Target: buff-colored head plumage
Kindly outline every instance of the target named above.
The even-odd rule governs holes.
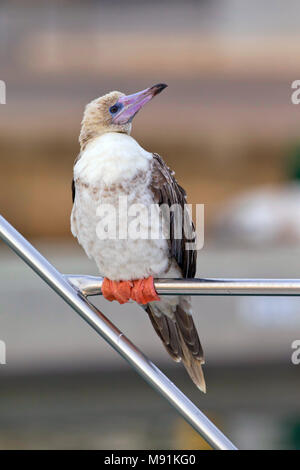
[[[164,89],[166,88],[166,84],[160,83],[144,90],[127,96],[120,92],[114,91],[94,100],[86,106],[83,118],[79,140],[82,151],[86,147],[87,143],[107,132],[117,132],[130,134],[131,128],[131,121],[143,106]]]
[[[103,96],[95,99],[88,104],[86,106],[83,117],[79,139],[81,149],[82,151],[91,140],[107,132],[118,132],[130,134],[131,128],[131,123],[117,124],[112,122],[112,115],[109,110],[121,97],[125,96],[124,94],[118,91],[113,91]]]

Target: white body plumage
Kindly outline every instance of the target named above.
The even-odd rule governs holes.
[[[117,229],[123,229],[119,226],[128,222],[127,217],[119,211],[119,198],[126,195],[128,212],[132,204],[142,204],[146,207],[154,206],[153,194],[149,188],[151,175],[152,154],[146,151],[130,135],[113,132],[109,132],[102,135],[89,143],[74,167],[74,178],[76,190],[76,195],[71,217],[71,230],[90,258],[94,259],[101,274],[112,280],[129,280],[150,277],[163,277],[172,268],[169,256],[168,241],[162,238],[158,239],[101,239],[97,234],[97,227],[100,222],[97,213],[100,206],[111,204],[117,211],[105,217],[105,224],[117,224]],[[144,225],[150,224],[150,216],[142,219]],[[178,276],[180,270],[176,267],[173,275]]]

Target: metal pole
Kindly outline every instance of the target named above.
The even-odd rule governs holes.
[[[155,287],[159,295],[170,295],[174,294],[179,295],[237,295],[290,296],[300,296],[300,279],[211,279],[155,279]],[[102,278],[93,276],[71,275],[67,275],[66,278],[85,295],[89,296],[101,294]]]
[[[94,329],[104,339],[156,390],[190,423],[213,448],[221,450],[236,450],[235,446],[155,365],[139,350],[95,307],[91,304],[87,300],[80,292],[75,290],[65,278],[18,232],[0,215],[0,238],[19,256]]]

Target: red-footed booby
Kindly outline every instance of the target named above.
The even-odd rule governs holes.
[[[174,236],[174,217],[169,218],[170,237],[145,238],[119,237],[102,237],[97,230],[102,228],[97,215],[99,207],[109,204],[117,213],[119,226],[126,218],[119,205],[120,197],[126,197],[128,214],[134,203],[149,208],[154,205],[158,207],[177,205],[182,208],[186,203],[186,193],[174,178],[174,174],[159,155],[146,151],[130,136],[133,118],[142,107],[168,85],[158,84],[143,91],[127,96],[120,92],[114,91],[94,100],[86,106],[79,139],[81,150],[75,162],[72,186],[73,196],[73,207],[71,217],[71,230],[88,256],[94,260],[103,278],[102,291],[104,297],[110,301],[116,300],[122,304],[132,299],[141,305],[147,313],[155,330],[169,354],[177,362],[182,361],[193,382],[205,393],[206,389],[202,368],[204,361],[202,347],[192,317],[191,302],[189,296],[164,296],[161,300],[154,289],[153,278],[194,278],[196,269],[196,249],[186,249],[186,232],[184,228],[186,213],[180,228],[182,237]],[[191,233],[195,230],[189,215],[187,225]],[[144,220],[147,229],[151,229],[151,217]],[[115,212],[107,215],[116,221]]]

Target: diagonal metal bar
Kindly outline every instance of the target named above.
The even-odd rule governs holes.
[[[0,215],[0,238],[19,256],[59,295],[104,339],[156,390],[175,408],[214,449],[225,450],[236,450],[235,446],[189,399],[127,338],[94,306],[86,299],[80,291],[75,289],[62,274],[58,271],[18,232]]]
[[[300,279],[155,279],[155,287],[159,295],[170,295],[174,294],[179,295],[235,295],[292,296],[300,296]],[[102,277],[75,275],[67,275],[66,278],[86,296],[101,295]]]

